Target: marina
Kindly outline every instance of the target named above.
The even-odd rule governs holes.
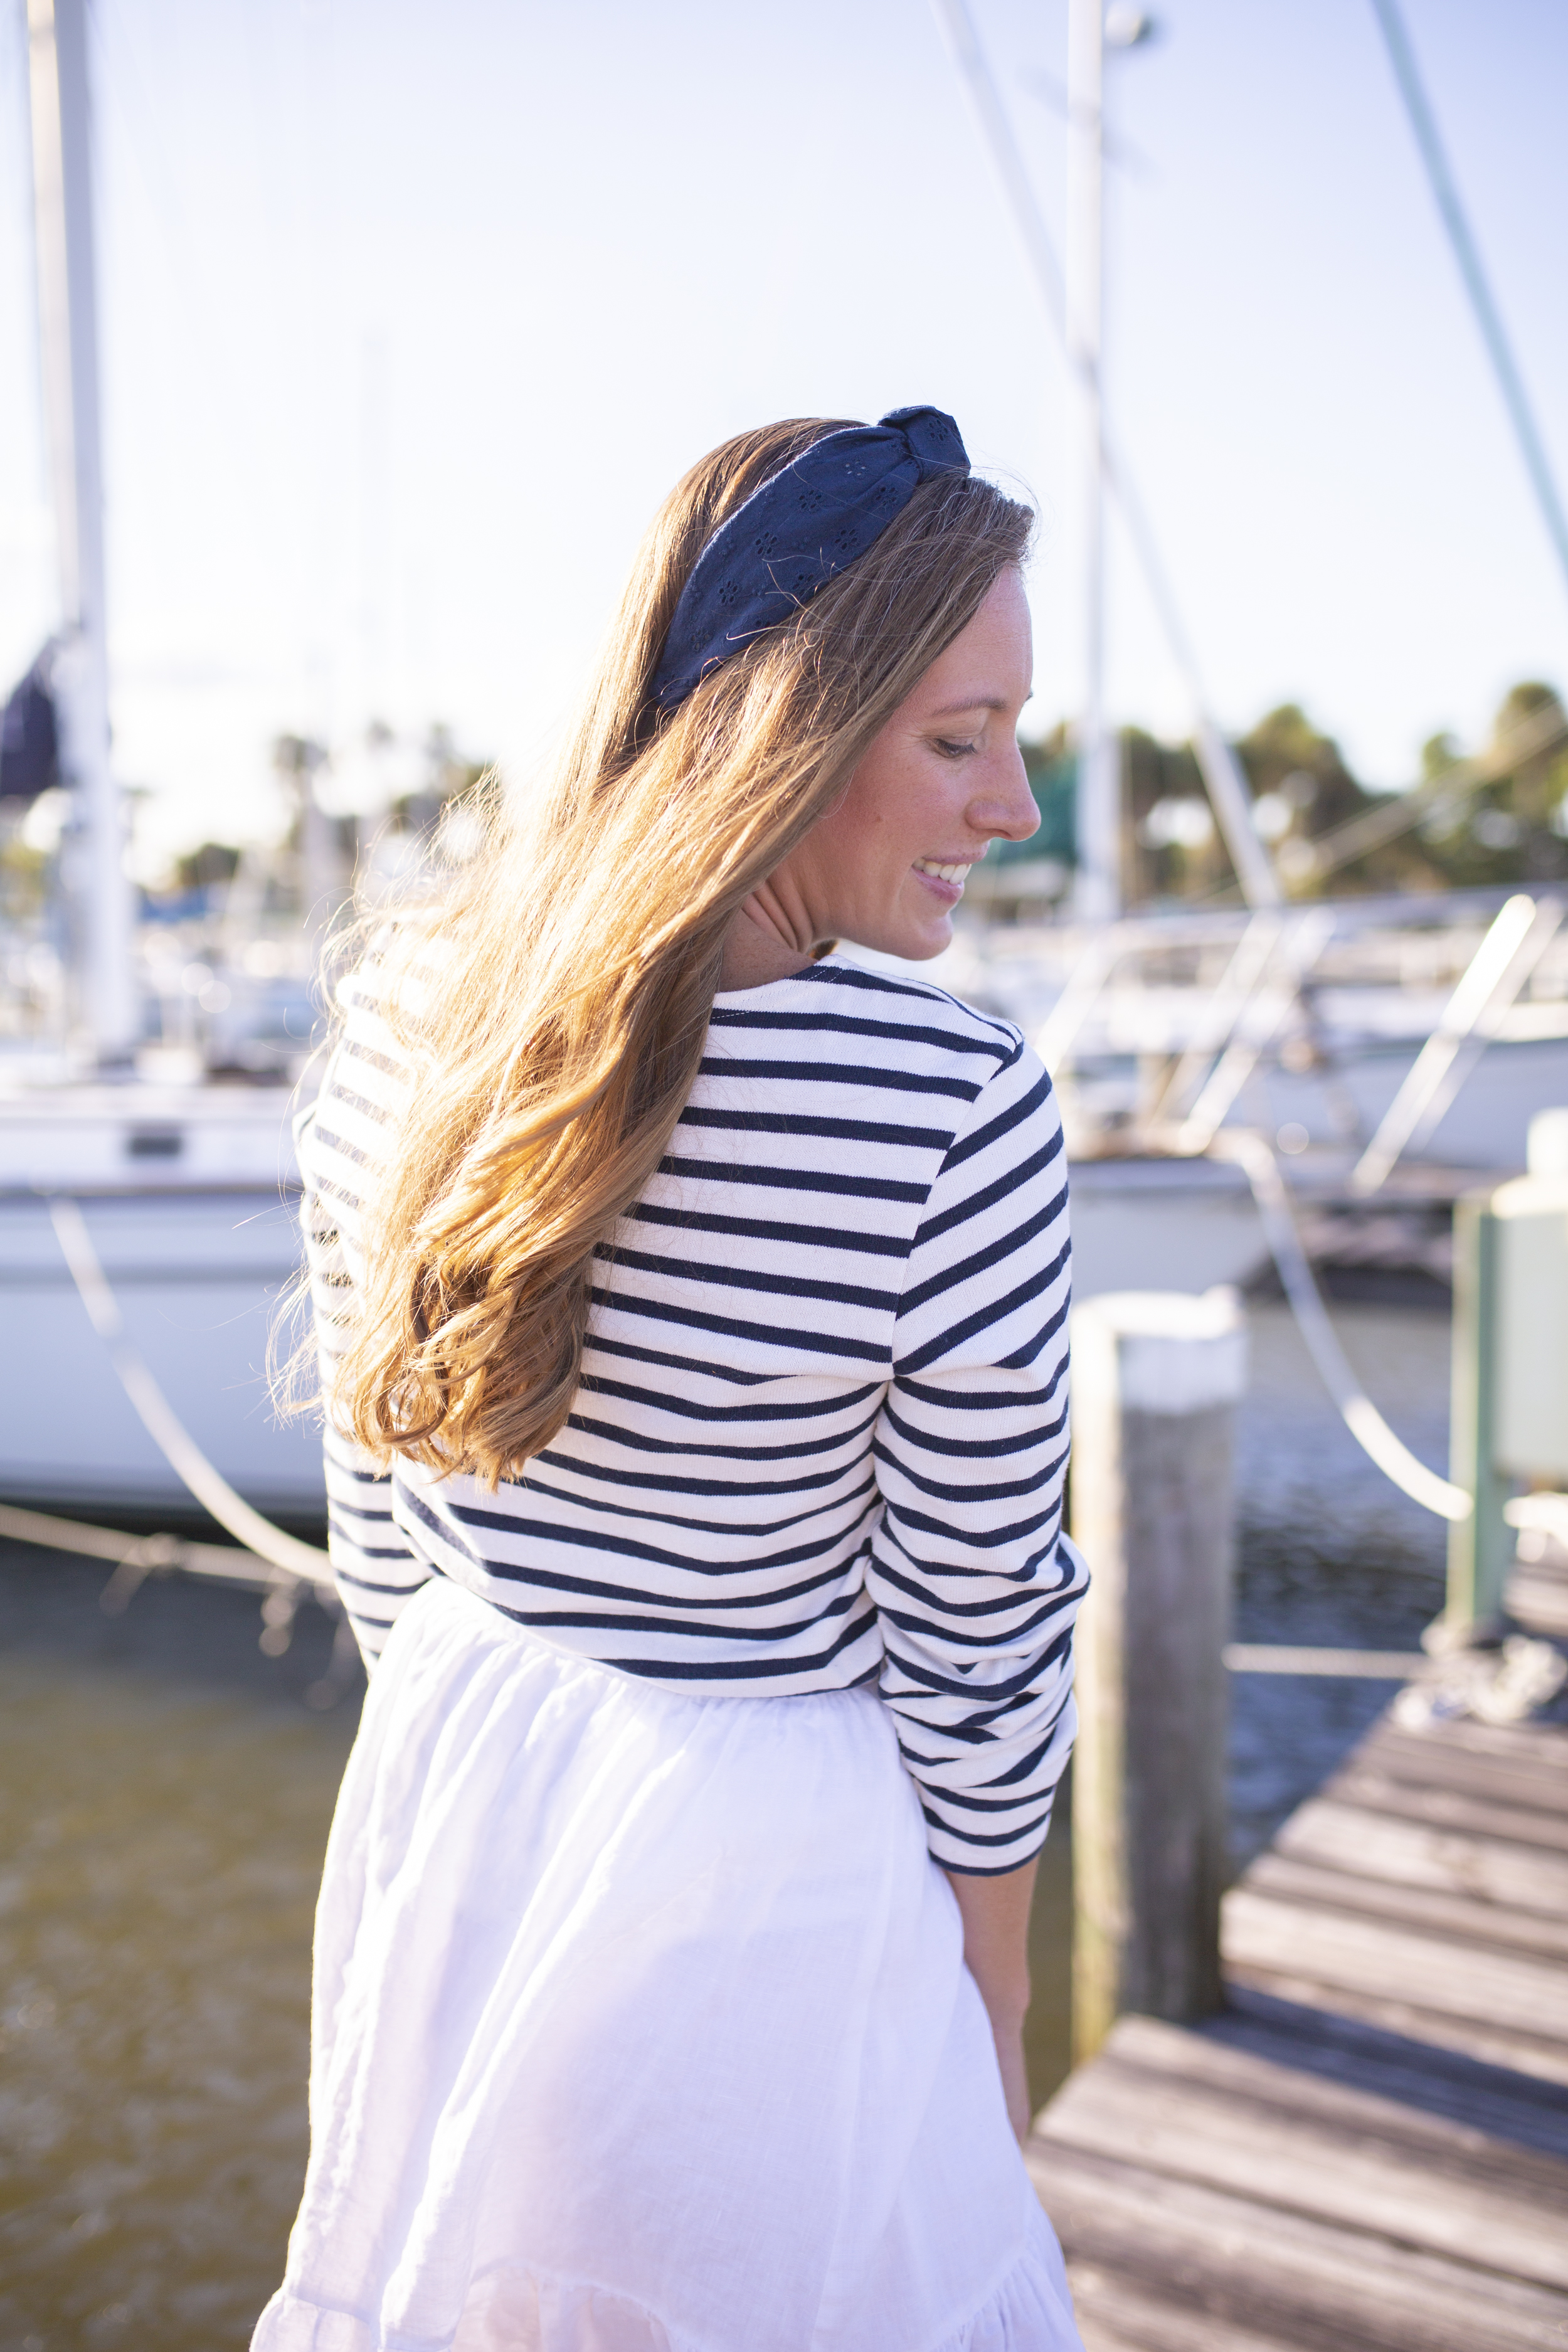
[[[1140,12],[1071,0],[1064,267],[967,0],[937,0],[934,16],[1066,359],[1080,668],[1070,724],[1024,749],[1041,817],[1065,776],[1069,821],[973,865],[952,946],[931,964],[897,966],[1016,1024],[1049,1068],[1063,1114],[1072,1198],[1077,1440],[1070,1512],[1096,1578],[1080,1632],[1084,1736],[1042,1859],[1030,1932],[1028,2168],[1066,2251],[1087,2352],[1541,2352],[1568,2341],[1568,713],[1548,685],[1513,688],[1482,751],[1434,736],[1403,791],[1364,791],[1291,703],[1243,740],[1224,730],[1105,403],[1102,338],[1108,85],[1162,29]],[[330,972],[344,921],[464,855],[464,797],[480,776],[441,726],[394,734],[376,710],[274,739],[275,839],[205,842],[153,888],[127,869],[132,794],[111,745],[88,37],[84,0],[28,0],[35,256],[59,622],[10,700],[0,816],[0,1307],[7,1373],[0,1436],[0,2338],[8,2352],[239,2352],[279,2273],[304,2163],[311,1907],[363,1677],[327,1562],[319,1423],[280,1407],[279,1381],[301,1338],[295,1117],[318,1085]],[[1555,489],[1391,0],[1373,5],[1555,552],[1568,565]],[[1163,746],[1109,716],[1107,541],[1116,531],[1178,683],[1186,740]],[[366,454],[359,629],[367,694],[388,587]],[[333,766],[382,778],[363,809],[333,804]],[[367,453],[385,428],[368,340],[361,415]],[[1315,767],[1258,749],[1276,721]]]

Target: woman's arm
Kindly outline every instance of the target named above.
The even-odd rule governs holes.
[[[948,1872],[964,1927],[964,1960],[976,1983],[991,2021],[1010,2119],[1020,2143],[1026,2137],[1031,2118],[1022,2035],[1030,1992],[1027,1961],[1027,1930],[1037,1862],[1034,1861],[994,1877]]]
[[[962,1119],[925,1202],[901,1289],[890,1381],[873,1447],[883,1510],[872,1525],[865,1580],[879,1616],[885,1654],[879,1686],[894,1717],[904,1760],[919,1790],[933,1858],[956,1875],[1004,1882],[1039,1853],[1072,1739],[1072,1625],[1088,1577],[1061,1524],[1068,1452],[1068,1320],[1070,1289],[1067,1180],[1060,1123],[1043,1067],[1020,1041]]]
[[[964,1928],[964,1955],[992,2025],[1010,2117],[1021,2139],[1030,2121],[1021,2032],[1029,1996],[1026,1938],[1037,1857],[1072,1739],[1071,1633],[1087,1573],[1061,1525],[1068,1447],[1067,1325],[1070,1287],[1067,1181],[1061,1126],[1044,1069],[1020,1041],[963,1118],[925,1203],[901,1292],[893,1376],[876,1434],[877,1475],[885,1509],[873,1532],[866,1578],[881,1622],[885,1654],[880,1685],[922,1802],[931,1854],[948,1871]]]

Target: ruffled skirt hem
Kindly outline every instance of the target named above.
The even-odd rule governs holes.
[[[282,2290],[270,2303],[255,2339],[268,2352],[720,2352],[711,2343],[666,2325],[657,2315],[618,2293],[586,2281],[566,2279],[530,2266],[505,2265],[474,2284],[454,2332],[437,2339],[386,2330],[353,2314],[328,2310]],[[1079,2344],[1061,2257],[1047,2224],[984,2305],[931,2344],[905,2347],[905,2352],[1050,2352]]]

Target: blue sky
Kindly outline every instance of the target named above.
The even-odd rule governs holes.
[[[1068,710],[1074,692],[1065,374],[926,0],[672,0],[658,11],[610,0],[94,0],[115,725],[122,774],[150,787],[149,847],[268,824],[267,743],[282,728],[321,732],[345,753],[374,713],[409,731],[444,719],[467,747],[525,773],[570,707],[651,509],[687,464],[733,429],[777,414],[863,414],[928,398],[957,415],[976,461],[1029,486],[1044,522],[1033,578],[1040,719]],[[1366,0],[1170,0],[1158,43],[1114,62],[1113,115],[1139,165],[1114,176],[1108,376],[1117,429],[1144,488],[1224,723],[1240,730],[1278,700],[1301,699],[1373,782],[1400,782],[1435,728],[1477,739],[1514,677],[1568,679],[1568,606],[1436,221]],[[1405,0],[1406,18],[1560,477],[1568,476],[1567,149],[1568,10],[1550,0]],[[14,676],[54,617],[30,282],[21,0],[6,0],[0,26],[0,670]],[[1063,126],[1026,77],[1064,71],[1064,0],[973,0],[974,14],[1056,235],[1063,225]],[[1126,556],[1112,541],[1110,699],[1117,717],[1180,730],[1186,710]]]

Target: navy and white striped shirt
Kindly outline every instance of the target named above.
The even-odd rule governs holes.
[[[1012,1869],[1039,1850],[1072,1736],[1071,1636],[1086,1573],[1061,1525],[1068,1445],[1068,1185],[1050,1080],[1016,1030],[925,985],[874,973],[836,956],[786,980],[718,996],[699,1076],[656,1179],[600,1255],[579,1389],[569,1422],[521,1476],[499,1487],[400,1462],[381,1475],[328,1423],[331,1557],[355,1631],[373,1659],[405,1599],[434,1571],[489,1600],[556,1645],[695,1695],[790,1695],[877,1680],[924,1804],[932,1854],[946,1866],[982,1874]],[[361,1269],[360,1210],[384,1157],[411,1078],[365,972],[347,986],[347,1021],[319,1099],[299,1127],[305,1231],[327,1397]]]

